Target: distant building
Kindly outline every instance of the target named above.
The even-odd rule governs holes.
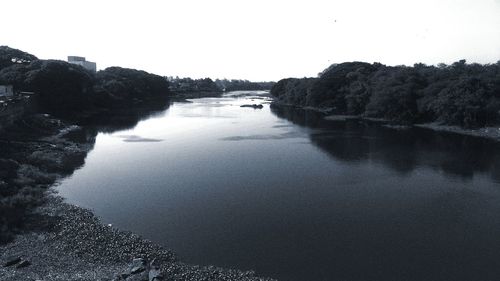
[[[68,62],[72,64],[76,64],[81,66],[91,71],[96,72],[96,63],[94,62],[86,61],[85,57],[73,56],[68,56]]]
[[[0,85],[0,97],[9,97],[14,95],[13,85]]]

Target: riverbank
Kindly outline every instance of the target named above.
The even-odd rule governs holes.
[[[2,133],[0,157],[0,212],[0,280],[152,280],[152,276],[159,280],[271,280],[256,277],[254,272],[248,272],[210,267],[188,265],[178,261],[173,253],[159,245],[128,232],[124,232],[109,226],[103,225],[91,211],[65,203],[63,199],[56,195],[52,186],[57,180],[70,175],[84,164],[87,155],[94,145],[96,132],[60,120],[43,114],[24,117]]]
[[[255,272],[223,269],[210,266],[206,267],[185,264],[179,261],[171,251],[164,248],[133,233],[121,231],[111,226],[104,225],[88,210],[64,203],[63,199],[55,195],[49,195],[45,203],[34,211],[25,231],[16,237],[14,241],[8,244],[0,246],[0,258],[2,265],[9,261],[17,259],[29,262],[28,266],[17,268],[18,263],[8,266],[0,267],[0,280],[152,280],[213,280],[220,280],[263,281],[272,279],[256,277]]]
[[[45,114],[37,114],[35,115],[27,116],[17,121],[11,126],[2,131],[0,142],[2,146],[0,153],[0,206],[0,243],[8,241],[24,227],[24,222],[34,207],[38,206],[44,202],[46,190],[57,180],[69,175],[76,169],[82,165],[88,152],[94,147],[94,136],[86,132],[82,127],[67,123]]]
[[[500,141],[500,127],[488,127],[473,129],[468,129],[462,128],[458,126],[452,126],[442,125],[435,123],[430,123],[426,124],[416,124],[412,126],[433,130],[441,132],[446,132],[459,134],[478,137],[486,138],[491,139],[496,141]]]
[[[213,97],[218,97],[222,96],[225,92],[209,92],[205,91],[193,92],[177,92],[173,91],[173,97],[170,99],[173,101],[184,101],[188,99],[200,98]]]
[[[366,117],[361,115],[346,115],[330,114],[334,110],[330,108],[318,108],[309,106],[305,107],[274,101],[273,106],[284,106],[298,108],[305,110],[309,110],[320,113],[325,115],[324,119],[330,121],[340,121],[359,120],[383,123],[385,127],[396,129],[402,129],[412,127],[416,127],[441,132],[452,133],[470,136],[485,138],[500,142],[500,127],[492,127],[492,126],[473,129],[468,129],[458,126],[443,125],[437,122],[420,124],[401,125],[395,124],[389,120],[381,118]]]
[[[441,125],[443,124],[435,123],[416,124],[408,125],[394,125],[388,120],[380,118],[372,118],[359,116],[347,115],[327,115],[324,119],[332,121],[362,120],[376,122],[385,123],[385,127],[394,129],[398,130],[413,127],[423,128],[439,132],[453,133],[458,134],[470,136],[479,137],[490,139],[496,141],[500,141],[500,127],[486,127],[474,129],[467,129],[457,126]]]
[[[0,131],[4,128],[9,126],[13,124],[17,120],[21,118],[29,111],[33,111],[36,103],[33,96],[29,95],[19,95],[21,96],[9,97],[0,97]]]

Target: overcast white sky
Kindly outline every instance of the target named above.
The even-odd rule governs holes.
[[[66,55],[79,55],[97,63],[99,69],[114,65],[141,69],[162,75],[221,78],[243,78],[253,80],[276,80],[286,77],[314,76],[330,64],[353,60],[384,63],[389,65],[422,62],[430,64],[449,63],[463,58],[471,62],[490,63],[500,61],[500,0],[311,0],[282,1],[264,0],[239,1],[235,0],[140,0],[0,0],[1,17],[0,44],[24,50],[44,59],[66,59]]]

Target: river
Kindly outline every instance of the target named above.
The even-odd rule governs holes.
[[[68,202],[93,210],[104,222],[120,229],[132,231],[173,250],[186,263],[255,270],[259,275],[274,277],[284,281],[358,280],[492,280],[500,275],[500,145],[490,140],[416,128],[397,130],[366,121],[326,121],[320,113],[290,108],[271,107],[267,92],[231,92],[219,97],[193,99],[188,102],[175,102],[167,109],[139,122],[133,129],[97,134],[94,148],[88,155],[83,166],[58,184],[57,190]],[[239,107],[244,104],[263,104],[263,109]]]

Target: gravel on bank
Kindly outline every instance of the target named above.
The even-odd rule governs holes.
[[[38,208],[33,214],[28,223],[26,232],[18,235],[13,242],[0,246],[0,280],[54,280],[154,280],[200,280],[269,281],[273,279],[256,277],[255,272],[224,269],[211,266],[194,266],[180,262],[172,252],[133,233],[121,231],[112,227],[104,225],[95,217],[91,211],[65,203],[59,196],[49,195],[46,203]],[[131,266],[134,260],[140,258],[146,262],[144,268],[133,274],[134,270]],[[19,262],[9,266],[4,266],[8,262],[17,259],[27,261],[29,265],[19,268]],[[150,265],[153,261],[159,273],[152,278]]]
[[[208,266],[195,266],[180,262],[172,252],[135,234],[104,225],[100,221],[91,211],[64,202],[62,198],[56,195],[50,187],[56,180],[69,175],[84,163],[86,155],[93,147],[96,133],[43,114],[26,117],[7,130],[2,131],[0,157],[0,281],[37,280],[49,281],[68,280],[163,280],[200,281],[205,280],[266,281],[272,279],[256,277],[255,272],[224,269]]]

